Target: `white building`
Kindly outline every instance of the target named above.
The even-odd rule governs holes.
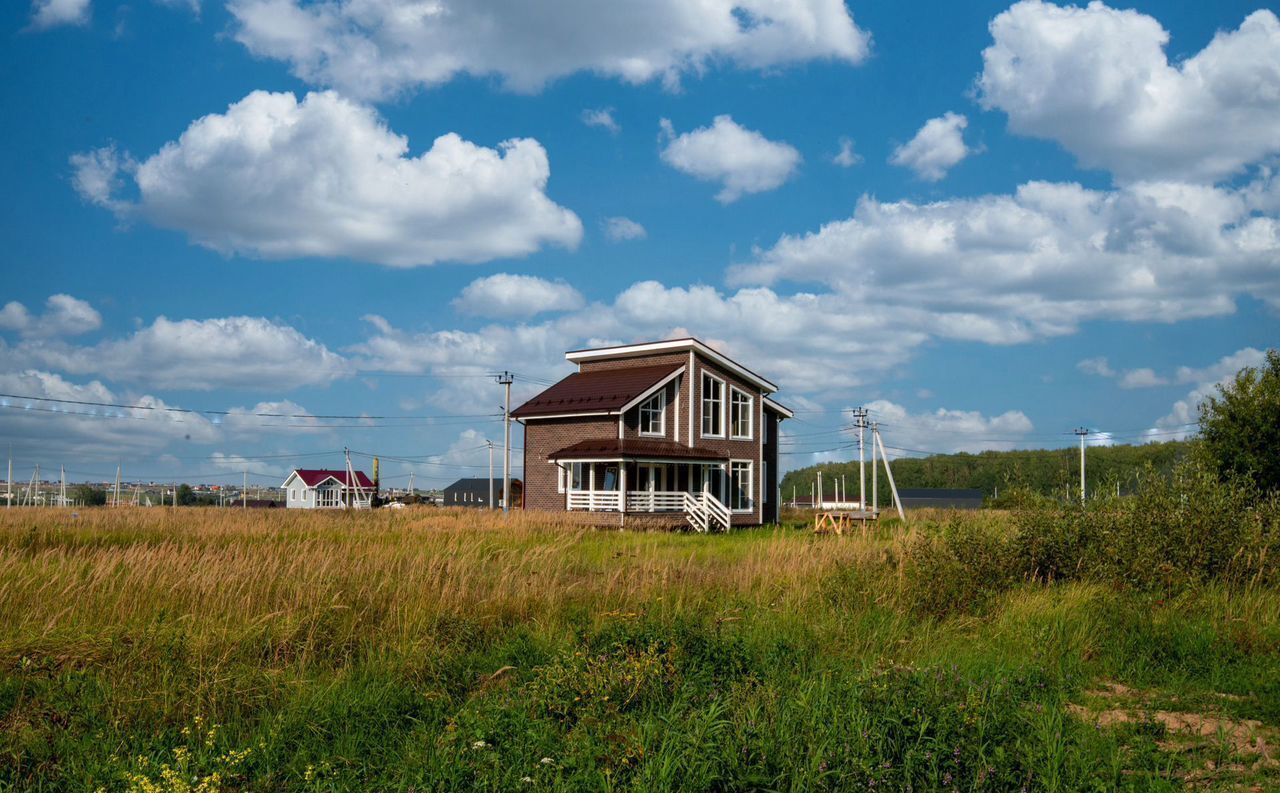
[[[347,470],[295,469],[287,478],[281,487],[285,490],[287,508],[319,509],[330,508],[369,508],[374,489],[372,481],[361,471],[355,471],[355,485],[352,487]]]

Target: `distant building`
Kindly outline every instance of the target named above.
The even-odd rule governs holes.
[[[442,506],[450,507],[489,508],[490,478],[464,478],[458,480],[444,489]],[[498,509],[502,508],[503,482],[501,478],[494,478],[493,483],[493,508]],[[518,509],[522,504],[522,480],[512,478],[511,485],[513,505]]]
[[[355,486],[351,484],[346,470],[308,469],[295,469],[281,486],[285,491],[287,508],[317,509],[336,508],[368,508],[373,494],[373,482],[361,471],[355,471]]]
[[[983,508],[984,496],[982,491],[978,489],[917,488],[899,489],[899,496],[904,510],[929,508],[974,510]]]

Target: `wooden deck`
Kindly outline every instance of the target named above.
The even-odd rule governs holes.
[[[877,520],[879,512],[872,510],[854,510],[850,511],[823,511],[815,514],[814,533],[833,533],[841,536],[847,530],[852,532],[856,523],[861,531],[865,533],[868,527],[868,523]]]

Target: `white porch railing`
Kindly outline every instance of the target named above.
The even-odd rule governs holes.
[[[693,528],[701,532],[716,530],[726,531],[731,527],[732,514],[728,507],[709,492],[659,491],[627,491],[625,502],[625,512],[652,512],[656,513],[679,512],[684,514]],[[567,508],[573,511],[622,511],[623,500],[620,491],[570,490],[567,494]]]
[[[583,491],[571,490],[568,494],[568,509],[573,510],[602,511],[620,511],[621,495],[618,491]]]

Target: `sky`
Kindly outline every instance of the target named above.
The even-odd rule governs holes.
[[[778,400],[798,411],[783,440],[784,469],[852,456],[848,408],[865,405],[899,454],[1070,446],[1083,426],[1095,444],[1177,439],[1195,430],[1196,404],[1242,366],[1255,365],[1280,336],[1280,18],[1258,2],[1101,4],[791,0],[649,0],[645,2],[426,0],[37,0],[0,6],[0,182],[7,186],[0,228],[0,437],[10,448],[17,480],[64,466],[71,480],[125,478],[163,481],[277,483],[292,466],[340,467],[343,449],[382,457],[385,482],[429,487],[488,472],[488,441],[502,442],[500,371],[514,372],[513,406],[572,371],[562,355],[569,349],[695,335],[779,384]]]

